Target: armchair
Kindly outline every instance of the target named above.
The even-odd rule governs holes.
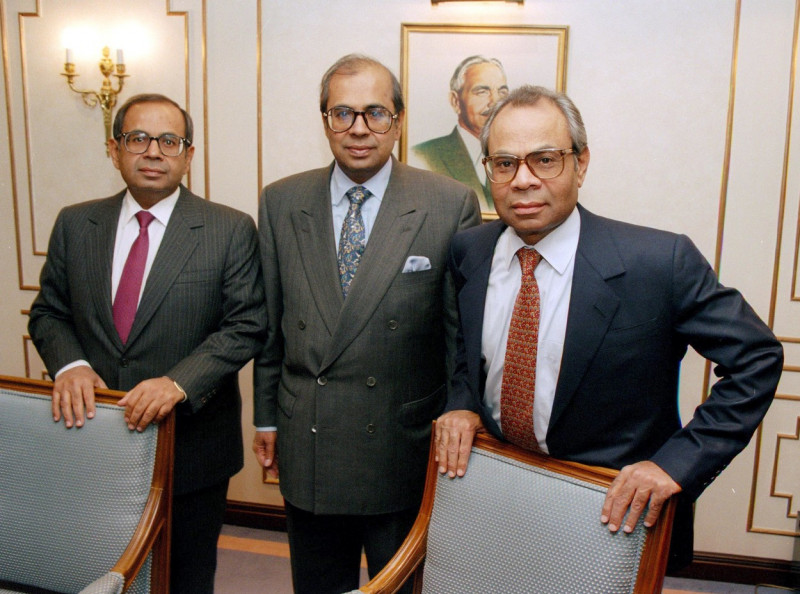
[[[598,520],[607,489],[618,471],[558,460],[508,444],[485,434],[476,435],[466,476],[454,480],[438,474],[432,437],[424,497],[417,519],[401,548],[383,570],[357,592],[364,594],[394,593],[409,579],[413,580],[415,593],[460,594],[466,592],[573,593],[577,592],[630,593],[660,593],[667,562],[675,500],[670,501],[653,529],[644,528],[641,518],[632,534],[612,533]]]
[[[174,430],[174,415],[140,433],[128,430],[123,420],[123,409],[115,404],[124,393],[101,390],[96,391],[97,414],[80,429],[68,429],[52,420],[50,382],[0,376],[0,592],[83,592],[92,594],[168,592],[170,520]]]

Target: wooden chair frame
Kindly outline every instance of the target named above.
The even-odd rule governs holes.
[[[153,475],[148,499],[137,527],[127,547],[115,564],[107,571],[121,574],[124,578],[124,592],[129,587],[152,551],[151,580],[151,594],[168,594],[169,587],[172,493],[174,453],[175,418],[173,410],[159,425]],[[0,375],[0,388],[20,392],[47,395],[52,395],[53,383],[46,381],[5,376]],[[115,404],[124,396],[124,392],[96,389],[94,394],[98,403]]]
[[[370,581],[358,590],[364,594],[395,594],[408,579],[413,579],[414,594],[420,594],[422,590],[422,576],[427,543],[427,532],[432,513],[438,479],[438,464],[435,460],[435,425],[434,421],[423,499],[416,520],[401,547],[385,567]],[[556,473],[607,488],[619,473],[615,470],[556,459],[541,453],[526,450],[497,439],[487,433],[481,433],[475,436],[473,448],[481,449]],[[665,505],[655,526],[648,530],[640,561],[633,594],[655,594],[661,592],[667,564],[672,525],[677,500],[673,497]]]

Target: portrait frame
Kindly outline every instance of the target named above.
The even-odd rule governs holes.
[[[416,155],[412,148],[425,141],[453,134],[459,119],[450,103],[450,80],[457,66],[467,57],[477,55],[497,59],[503,64],[509,89],[525,84],[536,84],[564,92],[566,88],[568,37],[569,26],[436,24],[401,23],[401,82],[406,109],[399,146],[399,161],[426,169],[433,169]],[[497,218],[489,198],[479,195],[483,220]]]

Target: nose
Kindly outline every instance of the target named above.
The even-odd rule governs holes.
[[[361,135],[368,135],[370,131],[366,123],[366,116],[365,112],[360,114],[356,114],[353,124],[349,130],[350,134]]]
[[[536,176],[525,161],[523,161],[518,163],[518,168],[514,177],[510,183],[513,189],[524,190],[532,187],[537,188],[542,185],[542,180]]]
[[[161,158],[162,156],[158,140],[155,138],[151,138],[146,151],[145,154],[148,158]]]

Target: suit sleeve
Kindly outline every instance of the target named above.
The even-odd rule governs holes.
[[[199,409],[206,399],[198,396],[212,396],[221,379],[237,372],[245,363],[259,352],[263,342],[266,323],[266,316],[258,255],[258,238],[254,223],[249,216],[241,216],[227,239],[221,290],[223,315],[217,330],[206,337],[192,352],[173,367],[167,375],[179,383],[187,393],[193,410]]]
[[[444,278],[444,318],[447,378],[453,378],[455,374],[458,346],[459,318],[455,285],[452,268],[448,265]],[[481,215],[477,197],[473,190],[469,190],[464,197],[457,232],[481,224]],[[453,383],[448,380],[448,394],[452,389]]]
[[[718,378],[706,400],[696,409],[691,420],[662,446],[652,459],[678,483],[689,497],[696,498],[747,444],[766,413],[775,394],[783,363],[783,347],[738,291],[722,286],[705,259],[687,237],[679,236],[673,258],[673,313],[675,330],[682,344],[689,344],[700,354],[715,364],[714,373]]]
[[[58,216],[50,237],[47,256],[40,277],[40,291],[32,304],[28,327],[29,333],[50,375],[54,377],[56,372],[71,362],[87,358],[76,334],[66,269],[67,250],[66,214],[62,211]]]
[[[283,358],[283,335],[280,326],[283,312],[282,301],[282,290],[273,225],[275,221],[271,220],[268,205],[268,189],[264,188],[259,201],[259,241],[263,282],[268,313],[268,331],[265,345],[255,362],[254,373],[254,423],[255,427],[277,426],[277,393]]]

